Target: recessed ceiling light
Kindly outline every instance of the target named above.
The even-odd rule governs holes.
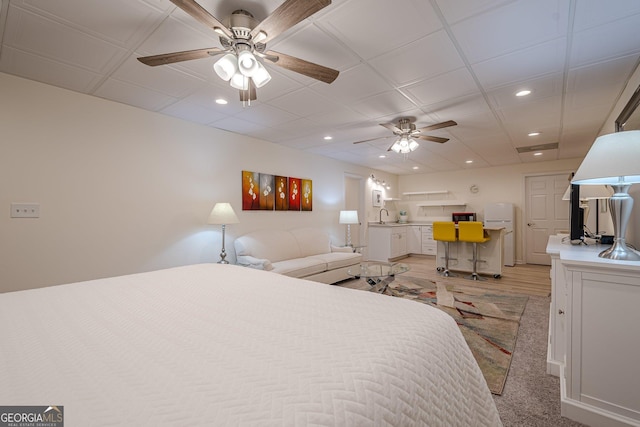
[[[531,132],[527,134],[529,135],[527,136],[534,137],[532,136],[537,136],[541,134],[541,132]]]
[[[324,136],[324,140],[331,140],[334,138],[331,136]]]
[[[386,155],[382,154],[383,155],[379,155],[379,158],[386,158]]]
[[[473,163],[473,160],[466,160],[465,162],[466,164],[470,164]]]
[[[413,166],[412,168],[413,170],[417,170],[420,168],[417,166]]]
[[[516,93],[515,95],[519,97],[526,96],[530,94],[531,94],[531,90],[530,90],[524,89],[526,90],[522,90]]]
[[[536,156],[540,156],[544,154],[541,152],[536,152],[532,155]]]
[[[228,101],[225,99],[219,98],[215,100],[216,103],[220,105],[224,105],[228,104]]]

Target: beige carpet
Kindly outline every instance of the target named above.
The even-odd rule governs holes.
[[[447,284],[403,275],[397,276],[387,293],[399,297],[430,305],[444,311],[454,318],[479,365],[484,375],[491,392],[498,395],[502,393],[511,362],[518,334],[519,322],[528,300],[527,296],[489,292],[470,286],[455,284]]]

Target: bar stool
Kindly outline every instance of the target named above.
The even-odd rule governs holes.
[[[485,236],[482,222],[476,221],[460,221],[458,224],[458,240],[462,242],[468,242],[473,244],[473,259],[469,260],[473,262],[473,271],[471,275],[465,277],[466,279],[475,280],[487,280],[479,276],[477,272],[477,262],[482,260],[478,260],[477,249],[478,243],[485,243],[490,240],[490,237]]]
[[[443,242],[445,250],[444,261],[445,259],[445,265],[444,270],[440,271],[441,275],[449,277],[457,277],[457,275],[450,272],[449,267],[450,253],[449,243],[457,240],[455,224],[453,221],[434,221],[432,225],[433,235],[434,240]]]

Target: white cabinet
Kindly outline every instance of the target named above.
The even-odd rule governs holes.
[[[421,253],[428,255],[436,255],[437,249],[437,242],[433,238],[433,228],[431,224],[422,226],[422,242]]]
[[[395,258],[407,255],[407,231],[406,227],[394,227],[391,233],[391,237],[390,258]]]
[[[387,262],[391,259],[406,256],[408,252],[407,237],[407,226],[393,226],[369,226],[368,230],[369,234],[368,247],[368,259]]]
[[[566,293],[566,284],[565,273],[560,261],[560,251],[562,247],[563,238],[568,237],[567,233],[553,236],[550,236],[546,250],[551,259],[551,269],[550,273],[552,286],[549,319],[549,333],[547,357],[547,373],[556,376],[560,376],[560,367],[564,362],[565,348],[566,344],[565,333]]]
[[[560,334],[555,344],[559,353],[554,356],[559,360],[561,391],[561,415],[591,426],[640,426],[640,400],[638,396],[638,385],[640,381],[638,358],[640,351],[637,328],[640,322],[640,263],[629,261],[618,261],[599,258],[597,254],[608,246],[597,245],[579,245],[561,244],[554,274],[554,286],[563,282],[566,286],[564,314],[560,317],[554,316],[549,320],[557,324],[550,327],[550,333]],[[557,314],[562,310],[562,299],[557,299],[553,308]]]
[[[423,226],[419,225],[411,225],[407,227],[407,239],[408,253],[413,254],[422,254],[422,232]]]

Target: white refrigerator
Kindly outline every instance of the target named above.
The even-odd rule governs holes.
[[[509,266],[515,266],[515,238],[514,234],[515,210],[513,203],[493,203],[485,205],[484,210],[484,223],[485,227],[505,227],[503,244],[504,252],[504,265]]]

